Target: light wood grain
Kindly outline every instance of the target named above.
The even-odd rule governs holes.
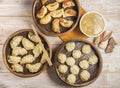
[[[13,74],[8,71],[3,62],[2,57],[2,48],[5,41],[8,37],[10,35],[14,32],[21,29],[27,29],[31,28],[29,24],[33,23],[32,14],[32,4],[34,0],[0,0],[0,88],[71,88],[62,83],[57,77],[54,71],[54,68],[52,67],[45,71],[41,74],[35,77],[31,78],[21,78],[13,75]],[[81,0],[81,5],[86,9],[84,10],[90,11],[94,10],[99,12],[102,13],[106,20],[106,30],[112,31],[110,30],[112,30],[118,43],[118,44],[115,48],[113,53],[109,54],[106,54],[101,50],[102,55],[103,59],[103,69],[101,74],[99,78],[93,83],[85,88],[119,88],[120,78],[120,34],[120,0]],[[62,41],[57,37],[50,37],[46,36],[47,39],[49,40],[53,50],[54,50],[53,55],[55,52],[55,50],[60,43],[62,43]]]

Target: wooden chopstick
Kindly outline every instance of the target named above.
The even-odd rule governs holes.
[[[47,52],[44,47],[44,45],[43,45],[39,36],[36,29],[35,28],[33,24],[31,26],[33,31],[38,38],[38,41],[39,43],[42,47],[43,52],[46,56],[46,59],[50,67],[52,64],[50,57],[49,57]]]

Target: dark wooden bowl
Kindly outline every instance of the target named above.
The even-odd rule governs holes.
[[[52,31],[52,25],[51,27],[53,19],[52,17],[52,20],[49,24],[43,25],[39,23],[39,20],[36,16],[36,14],[38,11],[42,6],[41,0],[35,0],[32,8],[32,16],[35,23],[41,32],[46,35],[51,36],[58,36],[66,34],[66,33],[70,32],[75,29],[75,28],[78,24],[80,16],[80,12],[79,8],[80,8],[79,0],[74,0],[74,1],[76,5],[75,7],[69,7],[75,9],[77,13],[77,16],[75,17],[67,17],[67,19],[70,19],[74,21],[73,25],[69,28],[67,28],[61,27],[61,33],[56,33]],[[52,2],[55,2],[55,0],[49,0],[45,5]]]
[[[6,40],[4,45],[3,48],[3,59],[4,63],[9,71],[14,74],[18,76],[26,78],[24,77],[32,77],[37,75],[44,71],[48,66],[47,62],[45,63],[41,69],[39,69],[39,71],[35,73],[31,73],[24,67],[26,66],[23,66],[24,70],[24,72],[23,73],[15,72],[11,69],[11,65],[7,60],[7,56],[12,54],[11,53],[12,50],[10,46],[10,42],[12,38],[18,35],[20,35],[26,37],[27,37],[28,32],[33,30],[31,29],[24,29],[20,30],[16,32],[15,32],[9,36],[7,40]],[[49,44],[46,38],[39,32],[38,33],[41,39],[43,44],[44,44],[45,48],[47,51],[51,59],[52,55],[52,52]],[[39,58],[40,58],[43,56],[41,55],[37,58],[36,59],[34,62],[31,63],[34,63],[39,62]],[[30,54],[32,53],[30,52],[29,52]]]
[[[102,61],[102,57],[98,49],[91,43],[86,40],[81,40],[81,39],[79,40],[73,40],[66,42],[62,43],[58,48],[55,55],[54,60],[54,65],[56,72],[58,76],[62,81],[68,85],[76,87],[80,87],[89,85],[90,84],[96,80],[100,74],[102,69],[102,63],[103,65]],[[76,49],[82,50],[81,49],[81,48],[83,44],[87,44],[91,45],[92,49],[91,53],[87,55],[84,55],[77,60],[76,59],[76,63],[74,64],[78,65],[80,61],[84,59],[85,60],[86,58],[87,60],[89,56],[94,54],[97,55],[98,59],[99,59],[97,64],[95,65],[90,65],[90,66],[87,70],[90,72],[91,76],[89,80],[87,81],[82,81],[79,76],[77,76],[77,80],[75,84],[71,84],[66,81],[66,79],[67,75],[71,72],[69,70],[64,74],[60,73],[57,68],[58,68],[58,64],[59,66],[60,64],[57,59],[59,58],[57,57],[59,53],[64,53],[68,56],[67,57],[71,56],[72,52],[67,52],[65,48],[66,43],[67,43],[69,42],[75,42],[76,44],[75,50]],[[79,75],[81,71],[82,70],[80,70]],[[70,68],[69,66],[68,70]]]

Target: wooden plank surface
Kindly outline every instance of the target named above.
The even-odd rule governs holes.
[[[35,77],[29,78],[22,78],[15,76],[11,73],[8,71],[3,62],[2,57],[2,48],[5,41],[8,37],[10,35],[14,32],[21,29],[28,29],[30,28],[30,24],[33,23],[33,20],[31,16],[32,5],[34,1],[35,0],[0,0],[0,88],[70,88],[72,87],[67,86],[60,81],[57,77],[54,71],[54,69],[55,68],[51,67],[45,71],[41,74]],[[102,13],[106,20],[106,30],[112,30],[115,36],[118,43],[118,44],[115,48],[113,53],[109,54],[106,54],[102,51],[101,51],[103,59],[103,69],[101,74],[99,78],[93,83],[85,88],[119,88],[120,78],[120,34],[120,0],[81,0],[80,2],[83,7],[84,7],[86,11],[91,11],[93,10],[98,11],[101,13]],[[57,37],[50,37],[46,36],[50,43],[54,51],[61,42],[62,44],[62,41]]]

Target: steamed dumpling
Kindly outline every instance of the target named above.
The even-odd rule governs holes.
[[[58,61],[62,64],[65,63],[65,62],[67,58],[66,54],[60,53],[59,53],[57,57],[58,57]]]
[[[49,24],[47,23],[51,22],[52,18],[51,19],[51,14],[47,14],[46,16],[40,19],[40,23],[43,24]]]
[[[34,49],[34,44],[29,40],[25,38],[23,38],[22,43],[22,44],[26,50],[30,50]]]
[[[59,19],[54,19],[52,23],[52,30],[57,33],[58,33],[62,32],[60,30]]]
[[[79,50],[73,50],[72,55],[75,59],[77,59],[81,57],[82,55],[81,51]]]
[[[44,6],[38,11],[37,16],[39,18],[43,18],[47,12],[47,8]]]
[[[49,0],[41,0],[42,4],[44,4]]]
[[[53,11],[57,9],[58,9],[59,5],[59,3],[58,2],[54,2],[54,3],[49,4],[45,7],[47,7],[49,11]]]
[[[82,60],[81,62],[80,60],[79,66],[83,69],[88,69],[89,65],[89,64],[87,60]]]
[[[23,72],[23,67],[19,64],[13,64],[11,67],[13,71],[19,72]]]
[[[75,63],[75,59],[72,57],[68,57],[66,60],[66,64],[69,66],[73,66]]]
[[[83,70],[80,74],[80,78],[84,81],[86,81],[90,78],[90,74],[87,70]]]
[[[65,9],[64,16],[65,17],[76,16],[77,14],[75,10],[71,9],[67,9],[66,11]]]
[[[21,61],[20,64],[24,64],[33,62],[35,59],[33,56],[34,55],[29,55],[31,54],[24,56]]]
[[[79,73],[80,69],[77,65],[74,65],[70,67],[70,72],[75,75]]]
[[[23,36],[16,36],[11,40],[10,44],[11,48],[14,48],[18,46],[22,40],[23,38]]]
[[[58,71],[61,73],[65,73],[69,70],[68,69],[67,65],[59,65],[58,67]]]
[[[55,18],[57,18],[63,16],[64,12],[64,10],[62,9],[58,9],[60,10],[56,10],[52,12],[51,11],[51,16]]]
[[[8,62],[12,64],[16,64],[20,62],[21,58],[22,57],[16,56],[8,56]]]
[[[29,32],[28,37],[30,40],[34,42],[38,42],[39,41],[37,37],[33,32]]]
[[[56,0],[57,2],[61,3],[65,0]]]
[[[93,56],[90,56],[88,60],[89,64],[93,65],[98,63],[98,57],[95,55],[91,55]]]
[[[73,0],[64,0],[63,4],[62,5],[63,8],[72,7],[70,6],[75,6],[75,4]]]
[[[60,22],[61,26],[68,28],[72,26],[73,22],[73,21],[62,18],[61,17]]]
[[[26,67],[29,71],[33,73],[38,71],[42,66],[42,64],[41,63],[37,63],[35,64],[27,64]]]
[[[27,50],[21,47],[15,47],[12,52],[12,55],[15,56],[19,55],[23,55],[27,54]]]
[[[75,49],[75,42],[68,42],[66,45],[66,49],[69,53],[70,52]]]
[[[87,44],[86,44],[82,46],[82,52],[85,54],[89,54],[91,51],[91,46]]]
[[[42,46],[39,44],[37,44],[33,50],[34,57],[38,57],[42,52]]]
[[[77,79],[75,75],[71,74],[69,74],[67,78],[67,80],[70,84],[74,84],[75,83]]]

